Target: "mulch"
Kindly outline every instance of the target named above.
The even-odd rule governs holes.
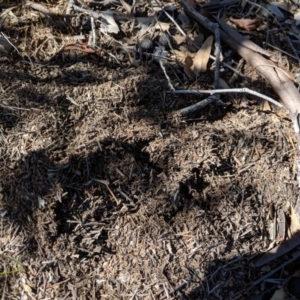
[[[270,235],[270,228],[280,210],[284,212],[287,228],[291,222],[291,209],[297,198],[295,159],[297,154],[293,130],[288,116],[278,108],[267,106],[261,99],[241,94],[222,95],[225,106],[210,106],[184,117],[177,115],[179,110],[204,98],[196,95],[175,95],[168,92],[168,82],[160,66],[145,56],[138,67],[125,60],[121,65],[112,56],[126,57],[121,45],[103,37],[103,52],[97,53],[58,51],[64,44],[63,33],[43,22],[33,14],[32,20],[2,30],[17,43],[17,32],[20,36],[18,48],[24,60],[17,55],[0,57],[0,263],[0,289],[3,299],[249,299],[271,299],[275,289],[296,271],[300,261],[294,262],[273,275],[271,280],[262,282],[252,287],[253,282],[288,259],[288,255],[261,268],[253,268],[253,260],[281,241]],[[213,84],[213,66],[195,82],[190,82],[178,64],[165,66],[175,87],[210,89]],[[256,79],[249,83],[239,77],[235,85],[246,84],[250,88],[275,97],[267,83]],[[45,54],[32,52],[45,41]],[[233,73],[227,70],[221,74],[226,79],[230,79]],[[19,15],[32,12],[29,7],[20,9]],[[66,1],[54,1],[57,7],[64,8]],[[251,70],[245,66],[244,74],[251,76]]]

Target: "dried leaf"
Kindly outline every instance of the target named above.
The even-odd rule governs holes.
[[[282,300],[286,299],[288,295],[287,294],[283,289],[281,286],[279,289],[275,291],[271,299],[269,300]]]
[[[140,66],[141,62],[141,60],[138,60],[133,57],[131,57],[130,53],[129,55],[129,59],[131,64],[136,67]]]
[[[143,36],[148,30],[151,26],[152,27],[154,23],[155,25],[156,20],[154,18],[148,17],[137,17],[136,20],[141,27],[141,29],[139,35],[139,36]]]
[[[176,59],[179,63],[184,69],[184,71],[189,78],[192,79],[195,77],[193,72],[191,68],[193,64],[193,60],[191,54],[185,51],[182,51],[174,50],[174,54],[176,55]]]
[[[294,13],[294,18],[296,26],[298,26],[300,23],[300,10],[297,10],[295,14]]]
[[[126,11],[129,15],[131,12],[131,6],[123,0],[120,0],[120,2],[125,10],[126,10]]]
[[[246,30],[246,31],[250,31],[256,28],[260,25],[262,20],[260,18],[250,19],[238,19],[230,18],[230,22],[231,21],[237,25],[235,26],[237,26]]]
[[[102,17],[101,28],[108,33],[117,33],[119,32],[119,28],[116,22],[115,21],[113,16],[111,12],[102,12]]]
[[[290,229],[292,234],[293,234],[300,231],[300,221],[297,215],[296,209],[294,208],[292,208],[291,211],[290,219],[291,221]]]
[[[196,75],[201,72],[205,72],[207,69],[207,65],[211,51],[213,40],[213,36],[209,36],[205,41],[199,50],[198,50],[194,59],[194,63],[193,64],[192,69]]]
[[[286,220],[285,215],[282,209],[281,208],[278,212],[278,219],[277,221],[278,231],[276,239],[278,241],[283,241],[285,239],[286,231]]]
[[[297,199],[295,207],[295,212],[299,220],[300,220],[300,194],[297,198]],[[299,169],[299,163],[298,161],[297,166]]]
[[[176,35],[172,36],[172,37],[174,41],[175,41],[177,45],[179,45],[185,42],[186,38],[184,36],[180,35]]]
[[[31,287],[28,285],[24,283],[23,286],[23,288],[25,292],[30,294],[32,291]]]
[[[271,107],[269,103],[269,101],[265,100],[264,100],[262,104],[262,111],[266,112],[270,112],[271,111]]]
[[[176,59],[179,63],[179,64],[183,66],[185,61],[186,55],[187,57],[187,53],[186,51],[182,51],[176,50],[174,48],[174,53],[176,57]]]
[[[192,70],[193,60],[190,56],[186,56],[185,61],[184,67],[184,71],[186,74],[190,79],[194,79],[195,78],[194,73]]]
[[[169,30],[170,26],[170,23],[162,22],[157,22],[155,25],[155,29],[165,31]]]
[[[129,45],[135,45],[137,42],[138,41],[134,38],[129,38],[125,37],[124,36],[123,41]]]

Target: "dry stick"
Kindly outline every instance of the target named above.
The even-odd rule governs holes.
[[[87,9],[79,7],[79,6],[73,4],[73,6],[72,6],[75,11],[83,12],[88,14],[94,18],[95,19],[97,19],[101,17],[101,14],[98,13],[92,10]]]
[[[264,99],[281,108],[284,108],[284,105],[283,105],[279,102],[265,95],[258,92],[252,90],[248,88],[234,88],[230,89],[225,89],[205,90],[177,90],[172,93],[179,94],[209,94],[211,95],[219,93],[247,93]]]
[[[220,88],[220,80],[219,75],[220,61],[221,45],[220,38],[219,25],[217,24],[216,23],[214,27],[215,41],[215,51],[216,59],[215,63],[214,82],[214,87],[216,90]],[[217,94],[216,97],[215,104],[220,105],[224,105],[220,98],[220,94]]]
[[[15,49],[20,56],[21,56],[20,52],[18,50],[15,45],[11,43],[7,36],[2,32],[0,32],[4,39]]]
[[[285,241],[279,245],[262,255],[258,260],[254,262],[254,266],[257,268],[261,267],[266,264],[282,256],[290,251],[300,245],[300,233],[298,233],[288,240]]]
[[[292,258],[287,261],[271,271],[254,282],[246,289],[246,293],[247,292],[254,288],[254,287],[262,282],[273,275],[274,274],[288,265],[300,257],[300,250],[296,250],[291,253]]]
[[[74,4],[74,0],[69,0],[68,3],[66,10],[66,14],[70,14],[72,8]]]
[[[237,73],[234,73],[229,81],[229,84],[235,83],[233,82],[236,81],[238,76]],[[241,70],[244,63],[244,59],[242,58],[241,58],[238,63],[237,68],[238,71]]]
[[[163,63],[163,58],[165,57],[160,57],[160,55],[157,59],[159,63],[159,64],[163,71],[168,83],[169,87],[171,91],[175,91],[175,89],[172,84],[171,80],[166,71],[165,67]],[[156,14],[155,13],[155,17],[156,21],[159,25],[161,32],[163,32],[163,30],[161,25],[158,21]],[[174,51],[171,44],[170,43],[168,39],[168,43],[170,47],[173,51],[174,53]],[[167,14],[164,9],[162,6],[162,8],[163,12]],[[150,5],[151,7],[153,11],[154,11],[151,4]],[[159,3],[157,1],[156,2],[159,6]]]
[[[54,13],[44,6],[40,4],[29,1],[26,1],[25,5],[38,11],[44,14],[45,15],[51,16],[66,17],[72,17],[72,15],[67,15],[69,14],[63,15],[65,14],[60,14]]]
[[[289,56],[294,59],[298,60],[299,59],[295,56],[275,46],[267,42],[264,42],[264,44],[282,53],[287,55],[288,56]]]
[[[273,17],[271,13],[264,7],[258,4],[251,2],[253,1],[245,0],[245,1],[254,6],[258,7],[258,8],[263,10],[268,13],[267,14],[272,16],[273,18],[274,22],[279,26],[281,30],[280,32],[284,34],[288,41],[289,45],[293,51],[295,56],[299,63],[300,61],[298,54],[296,50],[291,42],[291,41],[286,34],[281,25],[275,17],[274,15]]]
[[[171,91],[175,91],[175,89],[172,84],[170,78],[167,73],[162,60],[164,59],[162,58],[158,58],[158,60],[159,64],[163,71],[168,83],[169,87]]]
[[[229,69],[239,76],[243,77],[244,78],[249,81],[251,81],[251,78],[241,73],[238,69],[234,68],[228,64],[224,62],[222,62],[220,61],[221,66],[223,66]],[[210,55],[210,58],[215,61],[216,61],[216,58],[212,55]]]
[[[93,35],[92,46],[95,47],[96,45],[96,35],[95,26],[95,22],[94,17],[91,16],[90,19],[91,19],[92,37]]]
[[[11,43],[7,37],[3,32],[0,32],[4,39],[16,50],[19,56],[23,59],[24,59],[23,57],[14,44]],[[30,58],[31,57],[28,57],[29,61],[29,63],[32,67],[33,65],[33,64]],[[28,62],[26,61],[25,61],[26,63]]]
[[[173,23],[177,28],[182,35],[197,49],[201,48],[191,40],[179,25],[172,16],[170,16],[164,9],[164,12],[166,15]],[[250,81],[252,79],[247,76],[243,74],[231,66],[224,62],[220,62],[221,65],[231,70],[240,76]],[[215,61],[216,61],[216,57],[215,57],[212,55],[210,55],[210,58]]]
[[[217,18],[214,19],[219,23],[222,30],[220,32],[221,39],[230,47],[235,51],[262,76],[269,81],[270,84],[281,99],[285,107],[289,109],[291,118],[295,129],[299,129],[299,124],[298,115],[300,111],[300,95],[297,89],[287,75],[282,72],[278,72],[277,68],[267,67],[265,65],[273,65],[275,66],[273,62],[264,58],[261,54],[267,55],[269,53],[264,50],[249,40],[247,40],[232,28],[224,22]],[[203,26],[213,33],[214,22],[212,22],[199,13],[191,6],[187,0],[180,0],[187,12],[189,14]],[[298,157],[300,157],[300,144],[297,144]],[[295,131],[297,137],[297,141],[300,141],[299,131]],[[297,173],[300,174],[300,158]],[[300,188],[300,175],[299,177],[298,184]]]
[[[0,15],[0,28],[1,28],[7,16],[4,16],[13,10],[14,9],[18,7],[19,6],[14,6],[12,7],[11,7],[3,11]]]
[[[217,102],[218,98],[215,97],[215,96],[211,96],[195,104],[184,108],[179,111],[179,113],[183,116],[187,115],[200,109],[204,108],[206,106]]]
[[[34,9],[43,13],[43,14],[47,14],[49,15],[54,14],[53,12],[48,9],[44,6],[40,4],[29,1],[26,1],[25,5]]]
[[[215,53],[216,59],[215,66],[214,81],[214,85],[215,89],[219,89],[220,87],[219,73],[220,63],[221,44],[220,39],[220,35],[219,28],[218,24],[215,24],[214,28],[215,40]],[[220,95],[218,95],[218,98],[220,98]]]

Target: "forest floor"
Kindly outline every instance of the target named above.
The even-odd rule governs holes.
[[[116,44],[108,44],[103,55],[79,52],[74,56],[58,52],[45,64],[35,62],[31,64],[25,58],[0,56],[0,91],[0,294],[5,299],[251,299],[270,299],[278,285],[273,282],[251,285],[269,271],[284,262],[288,257],[259,269],[252,268],[252,260],[282,240],[278,237],[272,237],[269,230],[279,214],[283,213],[288,228],[292,224],[292,209],[297,197],[296,168],[296,143],[291,122],[285,112],[253,96],[242,94],[221,95],[225,106],[208,106],[185,117],[178,115],[179,110],[204,98],[198,95],[177,95],[169,92],[168,82],[158,63],[144,59],[139,66],[118,63],[108,54],[110,47],[121,47]],[[179,66],[170,65],[166,69],[175,87],[182,89],[212,89],[214,73],[213,67],[189,84]],[[18,45],[19,52],[38,37],[54,38],[57,33],[50,27],[27,24],[19,33],[22,37]],[[243,71],[252,81],[239,77],[232,86],[244,86],[277,99],[269,85],[246,65]],[[297,261],[272,276],[273,280],[285,280],[299,267]],[[219,75],[228,82],[234,73],[225,68]],[[3,32],[12,38],[16,37],[16,28],[4,28]],[[35,45],[40,47],[43,38]]]

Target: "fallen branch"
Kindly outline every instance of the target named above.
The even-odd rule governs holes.
[[[268,278],[269,278],[274,274],[281,270],[283,270],[286,266],[290,264],[297,259],[299,259],[300,257],[300,250],[296,250],[291,253],[291,258],[287,261],[281,264],[279,267],[275,268],[257,280],[252,283],[246,290],[248,292],[256,286],[264,281]]]
[[[298,116],[300,111],[300,95],[297,89],[286,73],[278,70],[278,68],[273,61],[264,57],[264,56],[269,57],[269,53],[241,35],[223,21],[215,17],[211,17],[212,21],[202,15],[192,6],[188,0],[181,0],[181,1],[187,13],[191,16],[200,24],[208,30],[213,33],[214,31],[215,22],[219,23],[221,40],[224,42],[236,52],[263,77],[268,81],[281,100],[284,106],[289,110],[291,119],[294,125],[294,128],[298,144],[297,149],[298,153],[298,157],[300,157],[300,145],[299,120]],[[300,188],[300,164],[299,162],[297,171],[298,175],[298,185]]]
[[[180,33],[197,49],[201,48],[189,38],[189,37],[179,25],[172,16],[169,15],[166,10],[163,10],[165,14],[173,23],[177,28]],[[251,79],[247,76],[243,74],[228,64],[219,60],[219,64],[231,70],[236,74],[250,81]],[[210,57],[212,60],[217,61],[217,57],[210,55]],[[218,39],[220,38],[218,34],[217,40]]]
[[[288,240],[285,241],[269,251],[263,254],[259,259],[254,262],[254,266],[257,268],[267,264],[272,261],[284,255],[293,249],[299,246],[300,244],[300,233],[298,233]]]

